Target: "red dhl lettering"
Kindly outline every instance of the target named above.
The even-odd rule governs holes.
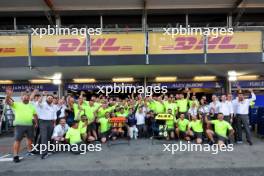
[[[82,51],[86,51],[86,39],[82,40],[75,38],[71,39],[60,39],[58,42],[59,46],[57,47],[45,47],[45,51],[48,52],[63,52]],[[99,38],[97,39],[91,39],[90,48],[91,51],[130,51],[132,50],[132,46],[117,46],[116,43],[117,38],[107,38],[109,39],[103,38]]]
[[[202,37],[199,41],[196,37],[188,36],[190,37],[176,37],[175,40],[175,45],[165,45],[161,46],[161,49],[164,50],[200,50],[203,48],[204,44],[203,38]],[[218,49],[246,49],[248,48],[248,44],[232,44],[232,40],[233,36],[220,36],[218,37],[208,37],[208,48],[209,50]]]
[[[0,53],[15,53],[16,52],[16,48],[0,48]]]

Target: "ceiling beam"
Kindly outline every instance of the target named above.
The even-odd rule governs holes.
[[[52,15],[53,17],[54,15],[55,19],[59,18],[59,15],[54,6],[52,0],[43,0],[46,5],[50,10],[46,12],[45,13],[45,14],[49,21],[52,26],[54,23],[52,19]]]
[[[235,13],[237,13],[236,17],[234,19],[233,26],[237,27],[239,23],[240,18],[241,18],[245,11],[245,4],[244,7],[239,8],[240,5],[241,7],[241,5],[246,3],[246,0],[237,0],[234,4],[233,9],[232,7],[231,15]]]

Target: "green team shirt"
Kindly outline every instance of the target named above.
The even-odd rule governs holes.
[[[100,125],[100,133],[103,133],[108,131],[110,126],[109,127],[109,122],[107,118],[100,118],[98,121],[98,122]]]
[[[199,104],[199,101],[198,100],[194,100],[193,102],[193,100],[189,100],[189,107],[192,107],[192,104],[195,103],[197,108],[198,108]]]
[[[102,104],[98,102],[94,102],[94,106],[95,106],[97,110]]]
[[[78,125],[78,129],[79,129],[81,134],[85,134],[87,131],[87,126],[85,126],[85,123],[81,121],[79,121]]]
[[[187,130],[187,128],[189,124],[189,120],[185,119],[181,120],[183,119],[178,119],[177,122],[178,127],[180,131],[186,132]]]
[[[104,108],[101,107],[101,109],[100,107],[97,114],[98,118],[102,118],[106,116],[105,115],[108,111],[110,113],[112,110],[112,108],[108,108],[110,107],[104,109]]]
[[[36,110],[34,106],[35,105],[29,104],[31,103],[26,104],[22,102],[14,102],[12,106],[12,108],[14,111],[15,116],[14,125],[16,126],[18,125],[31,126],[33,125],[33,121],[32,121],[34,117],[34,114],[36,114]]]
[[[147,105],[150,110],[155,111],[155,103],[153,102],[148,102]]]
[[[166,104],[165,102],[165,110],[167,114],[169,108],[170,109],[172,110],[172,114],[175,115],[177,110],[177,105],[175,103],[171,103],[167,102]]]
[[[76,128],[70,128],[67,132],[65,138],[68,139],[70,144],[76,144],[82,141],[81,138],[81,133],[79,128],[75,129]]]
[[[127,111],[128,112],[125,111],[124,113],[118,112],[116,112],[116,116],[119,117],[128,117],[129,112]]]
[[[186,99],[179,99],[181,100],[177,100],[177,104],[179,109],[179,112],[185,112],[183,113],[187,112],[188,108],[188,100]]]
[[[84,109],[84,111],[83,109],[80,113],[80,115],[78,118],[79,107],[78,109],[78,104],[76,103],[73,104],[74,116],[74,120],[80,120],[80,117],[85,114],[85,110],[84,112],[85,109],[86,107],[84,103],[80,106]]]
[[[189,128],[193,128],[191,129],[195,132],[199,132],[197,133],[203,132],[203,124],[201,120],[197,120],[195,121],[191,121],[189,124]]]
[[[229,130],[233,129],[231,125],[227,121],[221,120],[223,121],[217,120],[212,120],[210,121],[213,125],[214,123],[215,132],[216,134],[223,137],[227,137],[227,130]]]
[[[175,116],[173,120],[166,120],[166,124],[168,129],[174,129],[176,120]]]
[[[85,113],[88,119],[88,121],[89,125],[92,121],[94,121],[95,118],[94,113],[97,109],[96,106],[92,106],[88,105],[89,106],[85,106]]]
[[[164,105],[158,101],[155,101],[155,112],[159,114],[160,113],[164,113],[164,109],[165,111],[164,106]]]

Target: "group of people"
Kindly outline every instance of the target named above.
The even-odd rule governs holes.
[[[245,129],[247,142],[252,146],[249,124],[249,104],[257,99],[252,89],[248,91],[251,93],[251,98],[245,98],[244,94],[239,90],[237,97],[233,97],[232,94],[222,95],[219,99],[216,95],[212,95],[212,100],[209,104],[207,97],[203,96],[200,100],[187,87],[182,93],[177,94],[143,97],[139,95],[135,97],[133,94],[124,99],[102,96],[92,96],[88,101],[83,91],[79,97],[70,96],[59,98],[46,92],[39,92],[37,89],[30,93],[28,92],[23,93],[21,97],[22,102],[15,102],[12,98],[12,88],[6,89],[6,103],[11,106],[15,114],[15,140],[13,148],[14,162],[19,162],[19,156],[20,142],[26,134],[28,143],[27,144],[28,155],[33,155],[32,150],[32,146],[33,142],[38,142],[46,145],[50,142],[68,143],[70,144],[91,143],[95,141],[99,141],[104,144],[109,140],[113,140],[126,137],[131,139],[144,138],[154,138],[158,133],[155,117],[159,114],[171,114],[173,118],[165,122],[167,135],[165,139],[170,140],[176,139],[185,140],[193,140],[197,143],[205,142],[205,138],[211,144],[227,145],[232,138],[238,143],[242,143],[242,124]],[[125,120],[119,123],[112,122],[111,119],[121,117]],[[43,160],[49,156],[49,151],[47,150],[40,155]]]

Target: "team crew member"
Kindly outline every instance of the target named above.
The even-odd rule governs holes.
[[[201,115],[197,115],[199,116],[199,119],[197,119],[197,116],[192,116],[192,121],[189,123],[188,130],[187,134],[193,138],[195,138],[197,144],[201,144],[202,143],[203,135],[203,121],[201,119]]]
[[[154,103],[155,111],[157,114],[161,114],[165,112],[164,104],[162,100],[162,97],[160,96],[154,99],[157,99],[153,101],[155,102]]]
[[[209,115],[210,110],[209,105],[206,104],[206,99],[204,98],[203,97],[200,101],[200,107],[198,108],[198,112],[202,115],[203,119],[204,117]]]
[[[199,107],[199,102],[197,98],[196,97],[195,93],[194,92],[192,96],[190,101],[189,99],[189,107],[192,107],[193,103],[195,103],[196,107]]]
[[[37,116],[39,111],[38,108],[37,103],[41,97],[41,95],[39,94],[37,89],[34,89],[32,93],[30,95],[30,103],[33,104],[36,110]],[[35,130],[34,128],[35,132],[34,141],[33,141],[35,145],[39,143],[39,141],[40,137],[39,139],[40,133],[39,126],[35,126]]]
[[[97,117],[99,118],[103,118],[104,117],[106,112],[110,112],[109,113],[114,109],[109,107],[108,106],[107,102],[106,102],[102,103],[102,104],[96,111]]]
[[[188,116],[189,120],[190,120],[192,116],[197,116],[198,114],[198,110],[197,106],[198,108],[197,103],[193,102],[190,107],[188,111]]]
[[[78,149],[76,150],[70,150],[75,154],[80,154],[81,150],[80,152],[80,145],[83,144],[81,137],[81,132],[78,126],[78,121],[73,121],[72,126],[67,132],[65,137],[66,141],[67,142],[71,145],[76,144],[78,145]]]
[[[138,104],[135,108],[134,110],[134,108],[130,108],[129,110],[129,114],[127,120],[128,130],[128,134],[131,140],[132,138],[137,139],[138,134],[138,130],[136,126],[137,124],[137,120],[135,116],[138,106]]]
[[[184,139],[189,141],[190,139],[188,135],[187,134],[188,127],[189,123],[189,120],[185,119],[185,115],[182,113],[181,115],[180,113],[180,118],[177,120],[176,125],[176,134],[179,140],[180,139]]]
[[[169,96],[168,101],[164,101],[165,110],[167,113],[170,108],[171,111],[173,116],[176,116],[178,107],[177,108],[177,104],[174,103],[171,96],[170,98]]]
[[[224,120],[224,116],[223,113],[218,113],[217,120],[213,120],[209,121],[206,117],[206,123],[215,125],[214,126],[214,131],[210,130],[212,129],[208,129],[207,128],[206,133],[209,139],[211,144],[214,144],[215,142],[214,137],[216,137],[218,141],[218,145],[221,147],[227,143],[229,139],[234,133],[234,131],[230,123]],[[229,132],[229,137],[227,137],[227,133]]]
[[[72,109],[73,107],[74,113],[74,120],[80,120],[79,118],[83,115],[85,114],[86,102],[85,104],[84,100],[82,96],[80,96],[77,101],[77,103],[74,103]],[[80,111],[82,112],[79,112]]]
[[[250,102],[256,100],[256,97],[252,89],[249,90],[251,94],[251,98],[247,99],[245,99],[244,94],[241,92],[239,92],[238,97],[236,100],[236,108],[237,120],[236,118],[238,139],[237,143],[242,143],[242,125],[241,127],[242,123],[244,127],[246,132],[246,136],[247,142],[251,145],[253,144],[251,138],[249,126],[249,118],[248,113],[249,115],[249,110]]]
[[[170,109],[169,108],[167,113],[172,115],[173,117],[174,118],[170,120],[166,120],[167,129],[168,137],[167,135],[167,140],[172,139],[176,138],[175,137],[175,129],[176,117],[172,114],[172,110]]]
[[[186,114],[187,116],[188,107],[188,103],[190,95],[190,92],[188,88],[185,89],[186,93],[187,91],[187,96],[188,97],[184,98],[184,94],[180,94],[179,96],[179,100],[177,100],[178,112],[180,113],[184,113],[186,118],[187,118]]]
[[[142,137],[146,135],[145,119],[146,115],[144,111],[143,110],[143,106],[140,106],[138,112],[135,113],[135,115],[137,122],[137,126],[136,124],[138,131],[139,138],[140,137]]]
[[[65,111],[67,107],[66,106],[64,97],[58,100],[57,109],[57,115],[58,121],[60,118],[64,118],[65,116]]]
[[[58,108],[53,105],[53,95],[49,95],[45,96],[42,95],[42,96],[37,104],[39,111],[39,115],[38,113],[40,131],[41,143],[42,145],[46,145],[47,147],[45,148],[48,148],[48,141],[51,141],[51,139],[54,127],[56,123],[57,115],[56,113]],[[47,149],[41,154],[41,158],[45,160],[48,156],[48,150]]]
[[[13,147],[13,161],[17,163],[18,162],[20,161],[18,154],[20,149],[20,143],[26,133],[27,141],[27,145],[28,155],[31,155],[32,145],[32,141],[34,137],[33,120],[34,118],[36,127],[38,125],[36,117],[36,111],[35,107],[31,104],[29,102],[30,96],[24,92],[21,97],[22,101],[23,102],[15,102],[12,100],[12,96],[13,92],[11,89],[7,89],[6,92],[6,101],[9,106],[11,106],[14,111],[15,115],[15,119],[14,123],[15,129],[14,135],[15,133],[15,141]]]
[[[226,99],[226,95],[222,95],[221,97],[221,101],[219,105],[219,113],[222,113],[224,116],[224,120],[230,123],[232,123],[233,111],[233,107],[232,103],[228,102]]]
[[[96,141],[97,139],[96,126],[95,119],[96,111],[99,107],[94,104],[94,100],[90,100],[87,104],[87,106],[84,106],[85,115],[87,116],[88,120],[88,132],[89,136],[93,136],[95,139]]]
[[[109,135],[110,131],[110,126],[109,121],[110,117],[110,113],[107,112],[105,115],[106,116],[98,119],[97,118],[97,123],[99,123],[99,135],[101,139],[102,144],[103,143],[106,143],[107,139],[108,140],[110,133]]]
[[[52,141],[53,140],[56,142],[64,142],[65,140],[65,135],[69,128],[68,124],[66,124],[66,120],[64,118],[60,118],[59,120],[59,124],[57,125],[56,126],[53,131],[52,137]]]
[[[217,96],[216,95],[212,95],[212,101],[209,105],[211,117],[214,119],[218,118],[217,117],[217,115],[219,112],[220,103]]]
[[[80,131],[82,139],[84,142],[90,142],[95,141],[95,138],[93,136],[89,136],[87,135],[88,121],[88,117],[87,119],[86,115],[82,115],[80,119],[81,119],[78,124],[78,127]]]

